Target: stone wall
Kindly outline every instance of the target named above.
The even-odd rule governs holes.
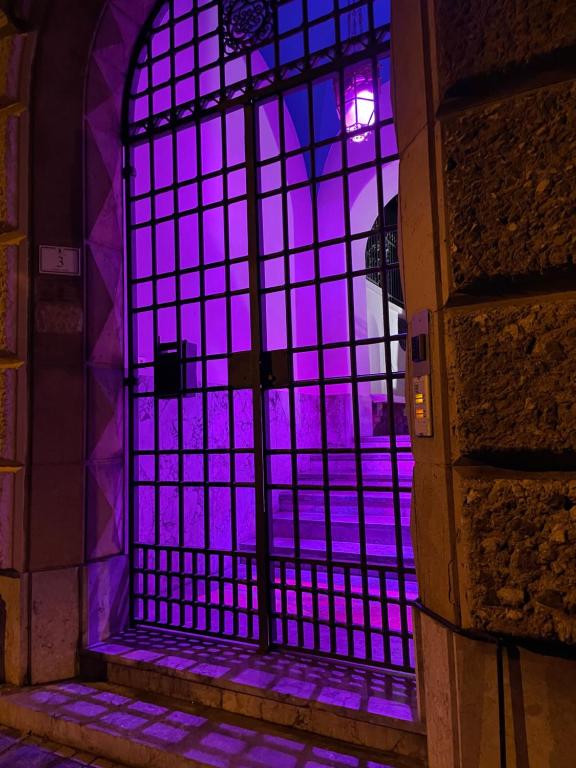
[[[21,0],[13,5],[19,23],[3,25],[0,38],[0,600],[6,620],[0,643],[7,645],[2,672],[10,683],[41,682],[75,675],[79,644],[97,641],[125,626],[128,604],[123,501],[123,270],[120,117],[123,88],[134,43],[154,1],[110,0]],[[37,266],[39,245],[75,247],[81,249],[82,273],[80,277],[40,274]],[[34,388],[28,393],[28,371],[32,372]]]
[[[517,479],[508,476],[489,479],[463,478],[460,483],[463,547],[470,575],[469,591],[470,613],[475,626],[508,635],[521,635],[535,639],[556,640],[572,644],[576,643],[576,477],[557,479],[541,474],[536,477]]]
[[[507,73],[516,66],[529,63],[540,57],[551,54],[576,43],[576,7],[572,0],[504,0],[498,2],[492,0],[436,0],[433,22],[436,33],[438,55],[435,63],[442,94],[468,78]]]
[[[565,82],[552,87],[514,96],[447,120],[443,126],[443,135],[447,228],[447,248],[454,288],[468,289],[497,280],[510,283],[511,278],[538,277],[548,270],[572,267],[576,247],[576,230],[574,223],[576,204],[576,186],[573,182],[576,164],[576,82]]]
[[[535,454],[543,461],[570,460],[576,453],[576,402],[573,395],[576,390],[576,301],[568,296],[560,301],[547,297],[536,304],[532,298],[510,305],[496,302],[468,311],[449,312],[446,322],[448,353],[447,373],[451,408],[451,432],[454,458],[473,454],[494,454],[493,459],[514,462],[529,461],[529,454]],[[516,456],[521,451],[524,458]]]
[[[2,617],[0,627],[1,676],[9,682],[22,682],[25,678],[28,643],[27,620],[27,587],[24,520],[27,476],[25,466],[28,447],[27,433],[28,375],[28,223],[29,219],[27,174],[29,117],[27,111],[29,100],[29,63],[34,41],[12,33],[9,25],[0,39],[0,595]]]
[[[414,526],[421,599],[429,613],[421,619],[420,673],[427,716],[430,767],[490,768],[501,763],[497,733],[502,721],[508,726],[507,764],[525,767],[525,747],[538,753],[538,766],[566,766],[576,728],[563,729],[549,718],[555,697],[576,708],[576,693],[568,687],[576,671],[576,663],[514,650],[514,644],[549,651],[555,642],[576,659],[576,517],[576,356],[576,174],[576,5],[568,0],[465,0],[393,1],[393,56],[400,163],[401,248],[408,314],[427,308],[431,314],[432,401],[434,412],[434,437],[414,438],[415,468]],[[505,713],[497,709],[497,646],[470,636],[506,636],[513,648],[503,662]],[[566,683],[553,688],[555,662],[564,668]],[[536,689],[544,705],[529,712]],[[538,748],[538,733],[547,747]]]

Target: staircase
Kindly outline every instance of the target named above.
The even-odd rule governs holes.
[[[0,694],[0,723],[105,759],[93,764],[159,768],[425,768],[425,735],[417,717],[414,678],[285,652],[262,655],[253,647],[213,639],[136,629],[81,654],[81,680],[25,689],[4,689]]]
[[[329,492],[329,517],[332,558],[345,561],[359,560],[361,549],[359,523],[361,513],[358,489],[358,469],[362,474],[363,487],[371,489],[362,491],[363,510],[367,556],[371,562],[379,564],[394,564],[397,558],[396,514],[391,489],[393,485],[392,462],[389,452],[389,437],[364,437],[362,441],[362,448],[359,468],[355,453],[330,454],[326,461]],[[308,465],[298,472],[297,510],[292,492],[280,492],[271,514],[271,523],[274,553],[288,555],[294,550],[294,518],[299,522],[300,554],[305,557],[314,557],[326,552],[326,506],[324,492],[324,458],[320,453],[309,457]],[[413,553],[410,543],[410,500],[408,495],[412,479],[413,458],[410,452],[398,452],[397,457],[398,483],[404,493],[400,498],[399,519],[403,557],[405,565],[413,565]],[[402,442],[398,447],[407,448]]]
[[[354,766],[358,768],[399,768],[422,765],[418,763],[391,759],[325,739],[311,741],[296,731],[272,726],[264,728],[258,722],[246,717],[234,717],[195,705],[176,705],[172,700],[157,695],[149,696],[135,690],[104,684],[63,683],[30,690],[13,692],[0,697],[0,718],[10,726],[19,728],[79,751],[104,757],[91,764],[111,768],[122,760],[122,765],[137,768],[321,768]],[[31,768],[31,762],[20,762],[17,768]],[[55,767],[65,764],[52,762],[39,765]],[[7,762],[5,768],[16,768],[15,764]]]

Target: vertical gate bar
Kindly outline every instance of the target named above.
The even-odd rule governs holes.
[[[390,438],[392,481],[394,508],[396,556],[399,599],[399,609],[401,620],[402,665],[406,667],[410,665],[409,652],[409,637],[406,606],[405,571],[403,549],[397,449],[396,430],[394,415],[394,401],[390,339],[390,332],[387,267],[385,261],[384,218],[384,192],[382,175],[383,165],[381,161],[382,154],[381,135],[378,127],[375,132],[377,171],[377,180],[380,229],[379,233],[381,254],[381,270],[384,331],[387,341],[384,345],[386,367],[387,411]],[[382,119],[380,98],[379,59],[375,56],[372,60],[372,73],[374,92],[374,102],[376,121],[378,125]],[[369,5],[369,19],[372,30],[374,26],[373,6]]]
[[[228,455],[229,469],[228,486],[230,495],[231,557],[232,616],[233,620],[232,633],[234,637],[239,637],[239,603],[238,564],[239,560],[237,530],[236,469],[234,403],[234,393],[228,378],[226,391],[227,395],[229,434],[229,446]],[[221,112],[221,119],[222,174],[223,178],[224,240],[226,311],[226,354],[227,370],[229,370],[229,360],[233,352],[232,327],[231,314],[232,310],[230,264],[231,258],[229,223],[230,219],[229,213],[228,154],[227,142],[228,138],[227,124],[226,120],[228,112]],[[218,65],[221,85],[225,83],[225,62],[226,54],[223,36],[221,33],[218,37],[219,53],[219,61]],[[224,589],[224,634],[226,634],[226,589]],[[221,13],[223,8],[219,5],[220,25],[222,21]]]
[[[160,496],[158,480],[160,472],[159,412],[159,403],[154,383],[153,388],[154,418],[154,464],[155,468],[154,485],[154,578],[153,576],[155,591],[153,601],[156,621],[159,622],[159,613],[158,592],[159,582],[157,574],[160,548],[160,525],[159,506]],[[157,256],[157,237],[156,202],[152,190],[155,185],[155,143],[153,137],[150,141],[150,176],[151,196],[152,258],[153,302],[152,306],[153,318],[153,353],[155,356],[158,337],[158,301],[157,278],[158,273]],[[149,62],[152,62],[152,49],[150,38],[147,43],[147,53]],[[149,113],[153,114],[153,97],[151,91],[149,97]],[[149,73],[152,77],[153,67],[149,63]]]
[[[128,549],[129,571],[129,625],[133,627],[136,617],[135,599],[136,585],[135,497],[135,430],[134,383],[135,371],[134,362],[133,303],[133,262],[134,254],[132,238],[131,172],[126,174],[124,186],[126,241],[125,262],[125,282],[124,293],[126,305],[126,312],[124,318],[124,327],[127,337],[125,341],[125,352],[128,358],[125,366],[128,376],[128,385],[124,394],[124,406],[127,411],[127,422],[128,428],[124,427],[128,458],[124,463],[127,474],[125,489],[125,503],[128,513]],[[131,148],[125,144],[124,151],[124,167],[132,170]]]
[[[321,272],[319,250],[319,231],[317,199],[318,187],[316,161],[316,141],[314,119],[314,82],[307,84],[309,130],[310,142],[310,185],[312,201],[312,215],[314,262],[315,274],[314,281],[316,309],[316,327],[318,355],[318,374],[319,402],[321,437],[322,483],[322,491],[324,499],[324,512],[326,551],[325,555],[329,614],[329,628],[331,652],[336,654],[337,648],[334,575],[331,509],[331,500],[329,490],[329,474],[326,403],[326,385],[324,373],[323,334],[324,323],[322,313],[321,289],[318,282]],[[308,0],[305,0],[305,9],[308,14]]]
[[[184,394],[180,386],[177,397],[178,409],[178,543],[178,552],[179,570],[178,574],[179,592],[178,613],[179,617],[178,626],[182,627],[185,610],[182,602],[185,591],[184,562],[184,551],[185,527],[184,492],[183,483],[184,477],[183,434],[183,400]],[[182,326],[181,317],[180,252],[181,243],[180,238],[179,220],[174,219],[175,282],[176,320],[176,338],[180,364],[186,370],[187,362],[183,356]],[[176,103],[175,70],[175,59],[174,6],[170,4],[169,14],[170,24],[170,85],[172,102]],[[173,126],[170,133],[172,140],[172,168],[173,176],[171,188],[173,197],[175,199],[178,174],[177,126]],[[169,588],[171,593],[172,577],[169,577]],[[186,379],[180,370],[181,381]],[[170,566],[172,572],[172,552]]]
[[[209,531],[210,527],[209,459],[208,396],[206,389],[208,367],[206,358],[207,350],[206,305],[205,278],[203,202],[202,141],[201,120],[199,119],[192,124],[194,128],[196,153],[196,177],[197,199],[199,296],[198,300],[200,324],[200,342],[201,386],[198,394],[201,400],[202,410],[202,446],[204,541],[203,557],[197,559],[203,563],[204,605],[204,615],[205,631],[209,631],[211,618],[208,597],[210,590],[210,581],[209,576],[211,564],[209,551],[210,545]],[[196,94],[200,94],[200,73],[198,67],[194,67],[194,85]],[[199,26],[198,13],[194,13],[194,40],[197,41],[199,36]],[[198,42],[194,43],[195,60],[198,61]],[[201,612],[198,608],[198,624]]]
[[[281,604],[282,644],[288,643],[288,636],[289,626],[288,621],[286,571],[285,563],[277,560],[272,561],[273,573],[271,579],[274,591],[270,599],[271,614],[276,624],[277,598],[276,572],[279,576],[279,587],[281,595]],[[280,55],[279,26],[278,13],[274,12],[272,19],[272,32],[273,62],[275,81],[281,80]],[[274,495],[280,504],[280,493],[269,491],[267,483],[268,471],[268,452],[272,447],[265,444],[264,449],[265,462],[263,475],[268,522],[272,529],[273,524],[270,519],[274,512]],[[293,414],[291,410],[290,419],[290,456],[292,457],[294,433],[292,420]],[[284,176],[282,176],[281,189],[283,218],[285,221],[285,209],[284,200],[285,193]],[[286,227],[284,222],[283,227],[283,240],[285,259],[285,270],[287,262],[286,251],[288,244],[286,236]],[[284,166],[282,147],[282,137],[280,136],[279,156],[282,175]],[[280,107],[282,103],[282,94],[276,94],[278,107],[278,121],[280,121]],[[294,507],[294,490],[291,494],[292,503],[291,508],[293,523],[295,514]],[[270,626],[270,644],[274,642],[275,636],[274,627]],[[266,422],[266,439],[272,436]],[[285,307],[285,317],[287,325],[289,319],[286,315],[287,307]],[[290,394],[291,390],[289,386],[289,408],[291,408]],[[268,407],[264,411],[264,418],[267,418]],[[270,547],[274,541],[270,536]],[[268,318],[264,316],[264,324]]]
[[[232,594],[233,608],[237,608],[239,604],[238,565],[237,511],[236,496],[236,454],[234,450],[235,444],[234,393],[228,379],[227,384],[227,393],[229,436],[229,449],[228,453],[229,471],[231,541],[232,557],[231,561],[232,571]],[[221,119],[223,182],[224,220],[225,289],[226,295],[226,331],[227,367],[233,351],[231,282],[230,268],[231,254],[230,248],[229,215],[229,195],[227,145],[228,135],[226,119],[226,113],[223,113]],[[232,633],[236,638],[239,633],[239,611],[233,610],[233,628]],[[224,46],[220,35],[220,66],[222,82],[224,77]]]
[[[348,650],[348,656],[355,657],[354,648],[354,620],[353,605],[352,582],[352,566],[346,564],[343,568],[345,609]],[[366,624],[364,628],[366,633]]]
[[[320,648],[320,630],[319,626],[320,612],[318,585],[317,563],[310,562],[309,565],[311,577],[311,593],[312,615],[313,627],[314,649],[317,650]]]
[[[289,381],[288,386],[289,406],[290,454],[292,477],[292,510],[294,545],[294,587],[296,599],[296,619],[298,646],[302,647],[304,643],[303,626],[303,611],[300,561],[302,554],[300,528],[300,503],[298,483],[298,462],[296,408],[296,389],[293,381]],[[284,286],[286,309],[287,354],[292,357],[295,344],[293,329],[292,294],[289,288],[291,281],[289,246],[289,220],[286,163],[285,97],[284,93],[278,95],[279,148],[281,169],[282,211],[282,237],[284,256],[285,281]],[[288,584],[284,583],[284,589],[288,589]]]
[[[360,557],[360,568],[362,583],[362,595],[361,599],[367,660],[373,660],[373,654],[370,629],[370,619],[368,601],[369,590],[365,508],[362,442],[359,406],[359,394],[356,335],[354,283],[354,267],[352,253],[352,243],[350,213],[351,209],[348,182],[350,174],[345,106],[341,109],[341,123],[344,176],[343,192],[344,198],[344,222],[346,242],[346,250],[348,301],[348,313],[350,348],[351,393],[354,436],[354,455],[356,474],[358,521]],[[345,105],[345,69],[340,69],[338,83],[339,100],[341,104]],[[378,174],[378,166],[375,162],[374,169]]]
[[[256,500],[256,547],[259,630],[259,644],[261,651],[266,652],[270,646],[270,588],[269,525],[265,494],[263,394],[261,388],[258,361],[262,348],[259,263],[259,217],[257,191],[257,162],[256,119],[254,103],[252,102],[245,107],[245,133],[247,188],[250,309],[252,340],[252,353],[254,364],[252,393]]]

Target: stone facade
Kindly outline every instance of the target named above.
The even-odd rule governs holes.
[[[576,700],[572,685],[576,662],[545,656],[542,652],[576,656],[574,613],[575,479],[576,303],[574,260],[576,184],[574,178],[576,6],[568,0],[550,3],[539,0],[400,2],[393,4],[393,61],[397,81],[411,84],[396,91],[396,113],[400,151],[401,235],[405,292],[409,313],[428,308],[431,319],[430,353],[434,437],[414,438],[415,470],[414,524],[420,593],[425,612],[419,620],[421,686],[427,723],[430,768],[492,768],[504,759],[497,733],[506,728],[506,758],[510,765],[569,766],[574,729],[553,716],[557,700],[573,710]],[[505,635],[510,647],[499,656],[495,640]],[[563,667],[562,683],[551,671]]]
[[[534,478],[513,479],[509,477],[489,479],[462,479],[460,490],[462,497],[462,542],[463,556],[468,564],[469,592],[468,596],[472,621],[476,627],[493,632],[576,644],[576,475],[571,479],[550,479],[544,474]]]
[[[541,280],[547,270],[572,267],[576,245],[576,233],[573,222],[576,205],[576,186],[572,181],[576,160],[576,83],[567,83],[517,96],[447,120],[443,127],[443,143],[447,214],[448,247],[453,284],[456,289],[471,289],[479,283],[484,286],[491,281],[509,283],[522,277],[534,277]]]
[[[460,82],[469,78],[506,73],[516,66],[530,63],[536,58],[576,44],[576,8],[572,0],[503,0],[497,3],[492,0],[460,0],[456,3],[451,0],[438,0],[435,4],[435,24],[438,42],[438,71],[443,93]]]
[[[11,7],[16,17],[3,27],[0,39],[0,375],[0,595],[5,616],[5,637],[10,644],[1,675],[10,683],[35,682],[75,675],[80,637],[93,642],[125,626],[128,602],[123,509],[123,268],[120,121],[123,88],[134,42],[153,4],[152,0],[136,4],[123,0],[93,0],[80,4],[60,0],[51,3],[21,1]],[[82,249],[82,277],[41,275],[38,271],[38,246],[55,244]],[[35,382],[32,392],[27,389],[30,371]],[[30,154],[36,159],[32,168],[27,167]]]
[[[496,303],[464,312],[452,313],[447,320],[449,394],[453,417],[451,422],[454,454],[464,456],[474,453],[489,453],[502,456],[505,460],[517,462],[511,452],[541,453],[548,452],[555,457],[570,456],[576,449],[576,404],[573,399],[576,383],[576,301],[567,298],[564,302],[551,300],[539,303],[531,301],[505,306]]]

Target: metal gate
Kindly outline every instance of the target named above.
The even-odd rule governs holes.
[[[405,324],[396,245],[397,209],[397,159],[390,97],[389,34],[386,2],[363,1],[250,3],[174,0],[161,6],[143,36],[127,101],[128,307],[131,494],[132,619],[135,623],[236,638],[266,647],[283,646],[404,669],[413,667],[409,603],[417,595],[409,536],[411,460],[404,395]],[[249,25],[238,8],[252,9]]]

